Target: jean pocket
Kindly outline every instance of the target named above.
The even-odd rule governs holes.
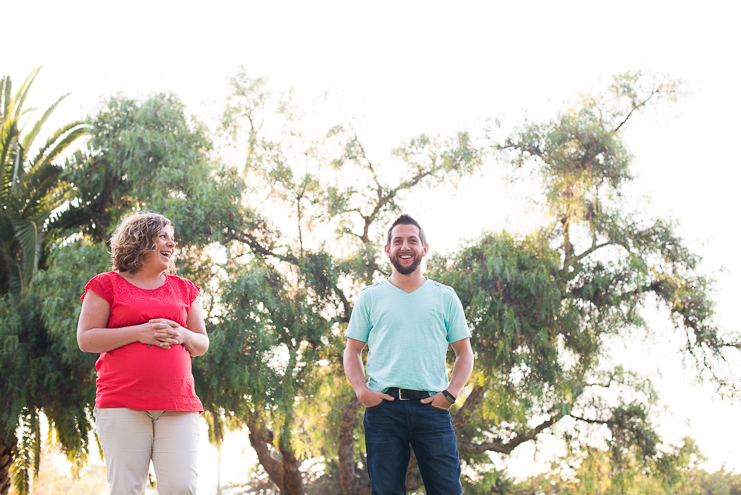
[[[431,402],[429,405],[434,409],[438,411],[449,413],[449,409],[445,409],[434,406]]]
[[[382,399],[379,403],[373,406],[367,407],[366,406],[366,411],[370,410],[374,410],[380,408],[381,405],[386,401]]]

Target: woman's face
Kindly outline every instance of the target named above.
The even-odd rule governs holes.
[[[168,225],[158,232],[155,240],[156,246],[156,251],[148,256],[145,261],[145,265],[151,265],[154,269],[155,267],[164,272],[169,268],[171,258],[174,254],[175,243],[174,238],[174,228],[170,225]]]

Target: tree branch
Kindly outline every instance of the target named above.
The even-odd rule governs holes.
[[[645,106],[651,98],[660,92],[657,88],[656,90],[652,91],[650,95],[643,101],[637,105],[633,106],[628,114],[625,118],[613,131],[613,133],[617,133],[620,129],[629,119],[635,111]]]
[[[571,414],[569,414],[569,416],[579,421],[585,422],[589,424],[593,424],[604,425],[611,427],[615,424],[612,420],[605,420],[589,419],[581,417]]]
[[[460,442],[459,445],[460,450],[469,453],[482,453],[488,451],[492,451],[505,454],[510,454],[516,447],[525,442],[533,439],[544,430],[554,424],[563,417],[563,414],[557,414],[534,428],[521,432],[507,442],[496,439],[492,442],[476,444],[469,442]]]
[[[590,248],[576,256],[573,256],[569,264],[569,265],[573,265],[577,263],[594,252],[600,249],[611,245],[615,245],[616,243],[609,241],[599,244],[593,244]]]

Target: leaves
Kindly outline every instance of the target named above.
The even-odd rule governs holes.
[[[314,483],[312,490],[336,485],[337,469],[361,484],[366,482],[359,407],[342,372],[343,335],[357,290],[389,274],[383,251],[386,224],[400,211],[409,192],[453,182],[485,166],[505,165],[520,179],[525,171],[540,184],[544,228],[525,234],[489,230],[447,255],[428,258],[428,276],[457,290],[472,329],[477,369],[454,417],[469,489],[515,490],[515,483],[491,469],[490,451],[508,453],[546,432],[576,434],[563,440],[581,464],[573,475],[596,493],[654,475],[671,484],[671,469],[685,465],[691,448],[664,446],[655,432],[654,411],[657,398],[648,381],[609,363],[610,344],[638,327],[650,332],[640,314],[645,306],[658,304],[667,309],[677,330],[685,335],[685,351],[729,393],[737,391],[730,364],[740,345],[713,323],[712,280],[698,272],[700,257],[687,248],[671,219],[653,218],[623,200],[623,188],[633,179],[632,162],[622,131],[630,120],[653,104],[678,96],[679,83],[638,74],[618,75],[604,94],[585,95],[547,122],[525,122],[509,136],[491,142],[491,156],[465,131],[451,136],[420,135],[402,143],[386,157],[371,156],[350,122],[313,132],[288,92],[273,92],[265,79],[251,78],[243,70],[235,77],[215,142],[203,124],[187,116],[183,103],[171,94],[156,94],[140,100],[119,96],[109,99],[91,120],[91,140],[67,161],[63,171],[50,164],[60,145],[79,128],[73,126],[56,136],[18,176],[16,208],[30,214],[0,224],[0,233],[16,243],[2,261],[23,275],[27,246],[41,249],[42,266],[24,302],[8,294],[0,307],[2,365],[18,377],[1,395],[6,434],[32,411],[44,411],[58,429],[69,454],[85,457],[87,418],[94,390],[92,357],[78,352],[74,332],[82,287],[96,273],[107,269],[106,238],[129,211],[152,210],[170,217],[176,230],[179,273],[201,285],[211,346],[207,355],[193,361],[198,396],[202,399],[214,442],[223,437],[224,430],[248,426],[265,471],[276,485]],[[26,150],[5,125],[0,136],[10,164],[19,163]],[[321,480],[300,474],[298,466],[321,459],[327,467]],[[229,150],[242,157],[234,167],[217,153]],[[41,217],[55,201],[69,201],[69,207]],[[602,450],[584,446],[585,438],[605,438]],[[43,244],[36,233],[44,229],[56,242]],[[11,184],[12,166],[1,168],[4,184]],[[56,180],[71,187],[45,189]],[[577,486],[565,477],[558,486]],[[336,452],[342,434],[343,453]],[[729,374],[716,373],[726,364]]]
[[[3,78],[5,108],[0,136],[0,204],[4,205],[0,213],[0,230],[4,234],[0,243],[0,293],[12,292],[21,300],[29,287],[41,259],[47,218],[66,201],[65,184],[59,180],[61,168],[52,164],[53,160],[76,140],[87,132],[87,127],[81,122],[74,122],[57,130],[41,148],[36,158],[28,162],[26,155],[45,122],[64,97],[51,106],[34,125],[31,131],[21,137],[20,118],[25,112],[22,107],[31,85],[39,69],[31,73],[12,99],[10,78]]]

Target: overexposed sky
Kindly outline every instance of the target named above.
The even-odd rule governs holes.
[[[634,69],[650,69],[683,79],[692,95],[667,111],[645,114],[634,121],[626,135],[638,178],[632,192],[651,196],[654,213],[678,218],[681,232],[693,248],[705,256],[704,268],[710,273],[724,267],[717,280],[718,321],[722,326],[739,331],[735,311],[741,292],[737,284],[741,275],[738,184],[741,177],[741,157],[736,150],[740,132],[741,101],[739,60],[741,7],[735,2],[506,2],[297,2],[51,1],[17,0],[3,7],[5,49],[0,60],[0,75],[10,75],[17,86],[34,67],[43,67],[31,94],[31,104],[44,108],[63,93],[72,93],[57,111],[49,129],[89,114],[104,97],[120,92],[141,97],[156,91],[172,91],[185,101],[190,111],[208,119],[221,111],[228,81],[241,64],[254,76],[267,76],[277,88],[294,88],[304,96],[328,92],[340,115],[358,120],[361,135],[378,161],[387,160],[387,150],[420,132],[449,134],[460,129],[479,130],[486,118],[499,117],[516,124],[527,110],[531,116],[547,116],[579,92],[596,88],[612,74]],[[680,436],[684,420],[715,468],[727,460],[729,467],[741,469],[741,449],[735,448],[741,429],[730,430],[735,407],[713,402],[705,389],[690,385],[671,351],[677,345],[640,343],[626,350],[624,358],[649,372],[663,372],[658,382],[675,417],[668,435]],[[415,195],[406,209],[424,223],[433,249],[452,249],[460,239],[476,236],[483,228],[502,229],[506,217],[515,224],[518,216],[500,185],[489,174],[464,181],[456,194]],[[651,368],[654,357],[667,351],[669,356],[656,360],[666,369]],[[658,333],[669,336],[671,327],[659,323]]]

